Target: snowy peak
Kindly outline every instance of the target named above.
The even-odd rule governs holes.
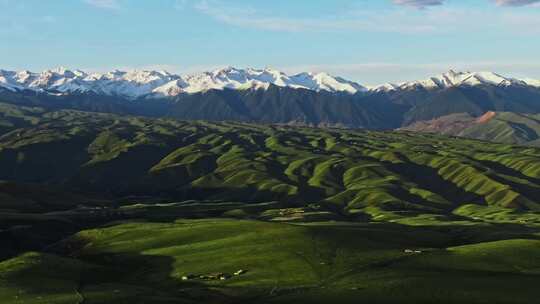
[[[333,92],[344,92],[352,94],[359,92],[364,92],[368,90],[366,87],[362,86],[357,83],[350,81],[344,79],[340,77],[335,77],[330,75],[326,73],[302,73],[296,75],[292,77],[292,81],[296,83],[296,86],[318,91],[323,90]]]
[[[400,85],[392,83],[384,83],[384,84],[376,86],[370,87],[369,88],[370,91],[375,92],[387,92],[394,91],[399,89]]]
[[[190,93],[203,91],[211,89],[222,89],[226,88],[231,89],[266,88],[271,84],[282,87],[300,88],[317,91],[344,92],[354,94],[360,91],[367,91],[364,87],[356,83],[322,73],[315,74],[311,73],[304,73],[293,75],[289,75],[280,71],[268,68],[260,70],[254,69],[238,69],[229,67],[224,69],[188,76],[185,79],[188,86],[184,89]]]
[[[3,88],[11,91],[15,91],[24,89],[24,87],[23,87],[14,80],[14,76],[17,74],[15,72],[2,70],[0,68],[0,88]]]
[[[90,92],[101,94],[131,98],[175,96],[184,93],[196,93],[211,90],[235,89],[239,90],[248,89],[266,89],[271,85],[283,87],[300,88],[317,91],[342,92],[353,94],[367,89],[357,83],[323,73],[305,73],[294,75],[288,75],[280,71],[268,68],[259,70],[255,69],[239,69],[232,67],[196,74],[184,76],[177,75],[162,71],[122,71],[116,70],[105,73],[88,73],[78,70],[71,70],[61,67],[39,73],[34,73],[27,71],[14,72],[0,70],[0,86],[12,91],[28,89],[36,91],[61,93]]]
[[[527,85],[534,87],[536,87],[540,88],[540,80],[533,79],[527,78],[528,79],[523,79],[523,82]]]
[[[511,85],[526,86],[528,85],[533,86],[534,80],[529,80],[529,82],[513,78],[508,78],[492,72],[458,72],[451,70],[439,76],[432,77],[428,79],[403,83],[398,85],[387,85],[378,87],[377,90],[383,91],[403,89],[405,90],[417,88],[432,89],[444,89],[452,87],[465,86],[478,86],[482,85],[501,86],[513,86]]]
[[[474,85],[480,85],[484,84],[497,85],[509,85],[520,82],[518,80],[504,77],[492,72],[478,72],[474,73],[468,72],[455,72],[452,70],[440,76],[444,86]]]
[[[528,79],[523,80],[514,78],[505,77],[493,72],[458,72],[451,70],[438,76],[437,76],[422,80],[406,82],[398,84],[388,83],[375,87],[371,88],[370,91],[379,92],[386,92],[402,90],[410,90],[419,88],[428,90],[445,89],[453,87],[466,86],[480,86],[484,85],[495,86],[501,86],[505,87],[510,86],[523,86],[540,87],[540,80]]]
[[[477,86],[481,85],[504,86],[528,86],[540,88],[540,80],[528,79],[522,80],[506,77],[490,72],[458,72],[451,70],[440,75],[423,80],[395,84],[389,83],[369,89],[357,83],[325,73],[302,73],[291,75],[271,68],[259,69],[241,69],[229,67],[212,71],[184,76],[177,75],[162,71],[147,71],[143,70],[127,71],[116,70],[105,73],[88,73],[78,70],[71,70],[61,67],[37,73],[23,70],[19,72],[0,70],[0,87],[11,91],[30,90],[58,94],[81,93],[90,92],[112,96],[119,96],[131,99],[169,97],[187,93],[191,94],[213,90],[234,89],[232,90],[267,89],[271,85],[316,91],[355,94],[359,92],[386,92],[417,89],[443,89],[459,86]]]

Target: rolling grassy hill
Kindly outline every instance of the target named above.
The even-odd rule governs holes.
[[[184,122],[171,120],[158,120],[70,111],[45,113],[37,125],[14,130],[0,137],[0,179],[23,183],[47,184],[81,191],[97,193],[113,198],[130,195],[161,196],[178,200],[194,199],[253,202],[280,201],[289,203],[293,206],[315,201],[350,216],[359,212],[371,215],[396,211],[447,213],[464,204],[476,204],[491,207],[509,207],[522,210],[538,210],[540,206],[537,201],[540,176],[539,149],[452,138],[436,135],[387,132],[378,132],[254,125],[235,123]]]
[[[5,126],[0,137],[0,194],[0,303],[326,303],[330,301],[381,303],[529,303],[538,297],[540,218],[540,149],[430,134],[344,130],[224,122],[182,121],[101,114],[69,110],[53,111],[4,105],[2,119]]]
[[[166,223],[130,222],[81,232],[50,249],[48,253],[27,253],[0,263],[0,300],[5,302],[38,303],[325,303],[332,301],[351,303],[366,301],[372,303],[510,303],[527,303],[538,296],[536,289],[540,267],[537,252],[540,248],[540,241],[532,235],[521,238],[474,242],[466,238],[485,229],[494,234],[503,230],[476,224],[466,229],[462,225],[451,226],[450,232],[434,228],[378,223],[332,223],[297,225],[226,219],[207,220],[180,220]],[[214,273],[225,276],[225,280],[198,279]],[[232,275],[242,269],[242,275]],[[482,231],[484,239],[490,234]]]

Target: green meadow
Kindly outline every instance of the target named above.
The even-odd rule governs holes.
[[[182,121],[68,111],[48,112],[42,109],[1,105],[0,126],[0,253],[0,303],[329,303],[533,303],[540,295],[536,288],[540,279],[540,149],[429,134],[299,127],[228,122]]]

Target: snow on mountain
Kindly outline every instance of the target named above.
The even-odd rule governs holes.
[[[18,72],[0,71],[0,86],[12,90],[18,90],[27,89],[37,91],[47,91],[59,93],[90,92],[101,94],[131,98],[175,96],[184,93],[196,93],[214,89],[267,89],[270,84],[283,87],[300,88],[317,91],[342,92],[353,94],[367,89],[356,83],[324,73],[303,73],[291,76],[279,71],[271,69],[238,69],[230,67],[214,71],[191,75],[182,76],[160,71],[134,71],[126,72],[117,70],[106,73],[96,73],[90,74],[78,70],[72,71],[62,68],[36,73],[25,71]]]
[[[148,98],[174,96],[184,93],[192,94],[214,89],[220,90],[227,89],[243,90],[248,89],[267,89],[271,85],[284,87],[299,88],[316,91],[340,92],[352,94],[360,92],[387,92],[397,90],[406,90],[419,88],[430,89],[441,89],[458,86],[494,85],[498,86],[525,85],[540,87],[540,80],[507,78],[491,72],[457,72],[451,71],[428,79],[397,84],[388,83],[377,87],[367,88],[357,83],[323,73],[303,73],[291,75],[270,68],[262,69],[239,69],[230,67],[213,71],[184,76],[177,75],[162,71],[131,71],[127,72],[115,70],[107,73],[87,73],[83,71],[59,68],[38,73],[23,71],[17,72],[0,70],[0,87],[11,91],[24,90],[24,89],[59,94],[92,92],[98,94],[124,97],[133,99],[144,97]]]
[[[14,79],[17,73],[15,72],[10,71],[0,70],[0,88],[3,88],[12,91],[24,90],[24,86],[20,84]]]
[[[386,92],[393,91],[399,89],[399,85],[397,84],[390,83],[386,83],[378,86],[370,87],[369,88],[370,91],[379,92]]]
[[[367,91],[364,87],[356,83],[322,73],[315,74],[311,73],[303,73],[291,76],[276,70],[267,68],[262,70],[252,69],[238,69],[229,67],[224,69],[188,76],[184,78],[188,85],[184,88],[185,92],[192,93],[203,91],[210,89],[222,89],[226,88],[231,89],[262,88],[267,88],[269,84],[283,87],[300,88],[317,91],[342,92],[346,92],[352,94],[362,91]]]
[[[132,98],[136,98],[154,93],[155,90],[161,87],[171,83],[177,82],[181,80],[180,76],[161,71],[134,71],[126,72],[117,70],[104,74],[93,74],[83,80],[91,85],[91,91],[98,93],[109,95],[117,95]],[[163,95],[170,96],[166,93],[176,93],[177,91],[170,89],[166,91],[162,90],[158,92]]]
[[[357,83],[350,81],[344,79],[340,77],[334,77],[326,73],[303,73],[295,75],[291,79],[300,87],[301,87],[313,90],[324,90],[332,92],[345,92],[353,94],[359,92],[364,92],[368,90],[367,88],[362,86]]]
[[[423,80],[402,83],[400,84],[388,84],[384,86],[377,87],[376,90],[383,91],[403,89],[403,90],[419,88],[430,89],[444,89],[452,87],[463,86],[493,85],[496,86],[527,85],[532,85],[536,81],[532,80],[526,81],[513,78],[508,78],[492,72],[456,72],[450,69],[450,71],[439,76],[433,77]],[[540,82],[537,79],[536,82]]]
[[[527,79],[523,79],[523,80],[527,85],[535,87],[539,87],[540,89],[540,80],[533,79],[529,79],[529,78]]]

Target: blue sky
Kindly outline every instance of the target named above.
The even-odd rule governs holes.
[[[27,69],[36,71],[61,66],[97,71],[114,69],[163,69],[178,73],[189,73],[227,66],[262,68],[268,66],[292,73],[303,71],[325,71],[366,84],[376,84],[388,81],[396,82],[426,77],[452,69],[463,70],[489,70],[510,76],[540,78],[540,0],[260,0],[0,0],[0,69]]]

